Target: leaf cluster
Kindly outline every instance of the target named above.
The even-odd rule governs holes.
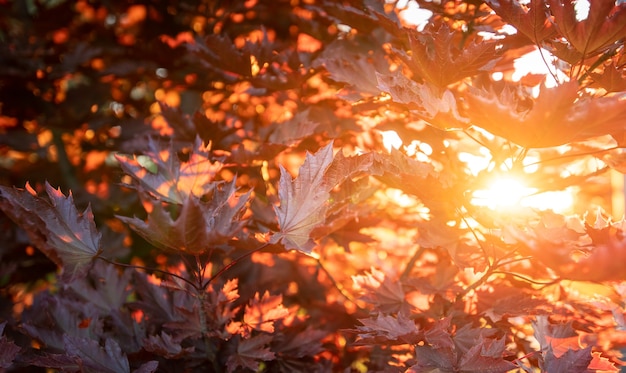
[[[0,0],[0,261],[0,371],[121,372],[538,372],[616,372],[624,343],[626,226],[613,199],[609,178],[625,172],[626,110],[626,2],[592,1],[586,11],[570,0],[494,1],[253,1],[116,2]],[[503,207],[480,203],[478,196],[496,180],[511,176],[523,179],[536,195],[560,191],[576,194],[567,213],[548,206],[511,203]]]

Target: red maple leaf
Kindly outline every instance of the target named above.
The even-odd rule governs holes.
[[[569,0],[549,0],[550,10],[554,16],[556,24],[560,32],[569,42],[573,47],[584,55],[589,55],[617,41],[626,35],[626,3],[615,4],[615,1],[605,0],[590,1],[588,14],[586,19],[581,20],[577,20],[578,14],[576,7],[576,2]]]
[[[619,370],[612,361],[606,358],[602,357],[600,352],[592,352],[592,360],[589,364],[587,368],[593,371],[599,371],[604,373],[609,372],[618,372]]]
[[[492,91],[474,91],[466,96],[467,103],[471,109],[465,113],[475,125],[527,148],[536,148],[556,146],[587,139],[592,137],[610,134],[618,138],[625,133],[623,121],[626,110],[623,96],[599,97],[578,96],[578,82],[572,81],[550,88],[542,87],[536,98],[511,87],[506,87],[499,95]]]
[[[414,74],[437,87],[442,88],[461,79],[493,68],[499,59],[497,49],[498,41],[475,40],[466,45],[461,49],[457,48],[459,41],[455,39],[456,33],[451,31],[447,24],[443,24],[436,28],[432,27],[420,32],[414,29],[407,29],[411,50],[411,55],[400,51],[395,51]]]
[[[615,92],[626,91],[626,68],[618,66],[615,62],[608,64],[604,65],[603,73],[599,73],[591,72],[590,75],[596,84],[603,88],[608,92]]]
[[[486,3],[505,21],[509,23],[519,31],[535,43],[539,43],[555,34],[556,30],[549,16],[548,9],[544,0],[532,0],[526,4],[516,0],[503,0],[499,1],[493,0],[487,0]]]

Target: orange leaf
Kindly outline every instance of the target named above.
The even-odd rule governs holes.
[[[626,114],[626,96],[622,95],[608,97],[578,97],[578,83],[574,81],[565,83],[553,88],[542,86],[538,97],[534,98],[511,87],[504,89],[499,95],[492,91],[475,91],[467,95],[466,99],[470,108],[465,115],[469,117],[474,124],[494,134],[505,138],[527,148],[538,148],[556,146],[609,134],[619,138],[624,135],[623,119]]]

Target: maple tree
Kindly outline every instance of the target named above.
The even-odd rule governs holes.
[[[121,372],[613,372],[624,366],[626,277],[626,221],[610,180],[624,179],[626,134],[626,3],[621,1],[517,0],[392,1],[364,0],[118,2],[0,0],[0,223],[0,371]],[[553,205],[557,191],[571,196],[566,210]],[[492,187],[499,182],[506,186],[504,199]],[[522,180],[525,194],[517,196],[514,182]]]

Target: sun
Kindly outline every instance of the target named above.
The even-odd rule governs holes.
[[[473,193],[471,203],[476,206],[484,206],[493,209],[497,209],[508,208],[522,205],[522,200],[536,193],[538,189],[529,187],[519,178],[508,176],[503,176],[495,179],[490,183],[486,189],[477,190]]]
[[[498,211],[515,209],[519,207],[525,207],[540,210],[551,210],[558,213],[569,213],[572,208],[574,203],[572,190],[568,189],[557,191],[540,192],[538,188],[532,187],[527,185],[523,178],[513,176],[505,175],[494,178],[490,184],[484,189],[477,190],[472,193],[471,205],[486,207]]]

